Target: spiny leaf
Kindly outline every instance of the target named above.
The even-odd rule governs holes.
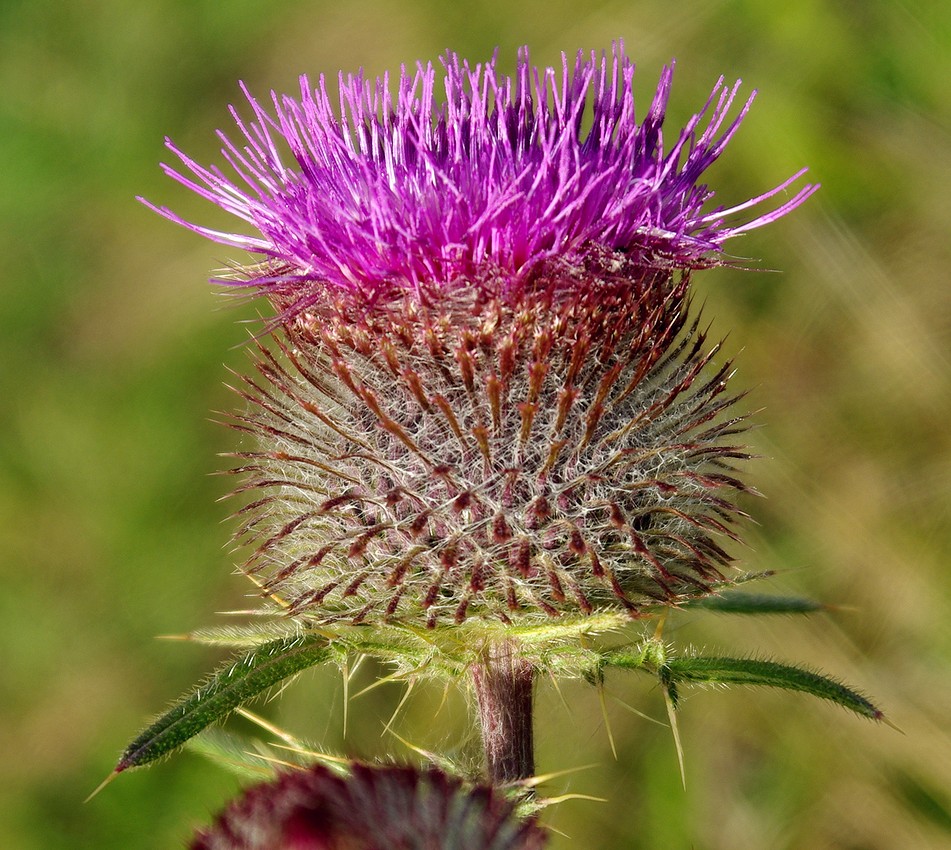
[[[745,614],[807,614],[822,610],[826,607],[821,603],[808,598],[727,591],[723,593],[685,602],[681,607],[692,609],[698,608],[722,613]]]
[[[139,735],[124,751],[114,772],[118,773],[130,768],[145,765],[171,752],[211,724],[220,720],[236,708],[284,679],[327,659],[332,653],[324,637],[299,635],[273,641],[234,660],[214,674],[208,682],[186,697]]]
[[[771,661],[751,658],[743,658],[686,656],[668,659],[658,672],[663,683],[668,688],[680,682],[730,685],[734,684],[768,686],[803,692],[838,704],[862,716],[877,720],[885,719],[883,713],[864,696],[836,680],[808,670]]]

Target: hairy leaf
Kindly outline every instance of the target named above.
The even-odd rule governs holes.
[[[214,674],[209,681],[182,700],[138,736],[124,751],[114,772],[118,773],[130,768],[145,765],[171,752],[208,726],[222,719],[236,708],[286,678],[327,659],[331,651],[324,637],[300,635],[273,641],[237,658]]]
[[[720,594],[689,601],[682,606],[684,608],[709,610],[721,613],[746,614],[807,614],[823,610],[825,606],[821,603],[808,598],[726,591]]]
[[[184,635],[167,636],[169,639],[189,641],[214,646],[224,646],[234,649],[249,650],[280,639],[290,639],[300,634],[299,626],[287,619],[278,621],[269,621],[247,625],[235,624],[197,629]]]
[[[658,671],[664,685],[671,689],[679,683],[718,684],[727,685],[737,684],[767,686],[799,691],[831,701],[865,717],[880,720],[884,718],[883,713],[863,695],[832,678],[804,669],[762,659],[718,657],[693,657],[669,658]]]

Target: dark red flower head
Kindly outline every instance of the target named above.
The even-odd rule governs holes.
[[[433,768],[421,771],[408,767],[355,765],[343,776],[321,767],[286,773],[274,781],[251,787],[222,811],[212,826],[198,831],[190,850],[541,850],[546,844],[545,834],[538,826],[517,816],[513,806],[496,791],[484,786],[468,787],[459,780]]]

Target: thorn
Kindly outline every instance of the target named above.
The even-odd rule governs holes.
[[[451,680],[447,678],[440,702],[434,713],[434,718],[438,717],[448,700],[449,689],[451,684]]]
[[[118,776],[121,771],[115,769],[87,796],[83,802],[85,804],[87,803],[95,797],[109,784]]]
[[[281,729],[271,722],[243,707],[238,707],[235,712],[246,719],[278,738],[284,741],[291,746],[300,746],[299,741],[292,734]]]
[[[683,788],[686,790],[685,768],[684,755],[679,734],[679,729],[676,718],[674,705],[668,691],[664,689],[663,693],[670,723],[670,726],[675,744]]]
[[[605,702],[603,685],[599,682],[597,689],[600,707],[605,726],[606,731],[612,753],[615,761],[618,761],[618,755],[613,734],[611,728]]]
[[[597,767],[596,763],[582,766],[530,777],[520,783],[527,787],[535,787],[562,776],[568,775]]]
[[[395,671],[394,673],[378,678],[374,682],[353,695],[352,699],[355,700],[361,697],[380,686],[392,682],[404,681],[414,674],[421,672],[422,668],[418,668],[410,672]]]
[[[879,712],[879,716],[874,719],[878,720],[903,735],[906,735],[905,731],[893,722],[887,717],[883,713]]]
[[[571,708],[563,694],[554,672],[549,670],[549,675],[553,686],[569,718],[573,717]]]
[[[306,768],[299,764],[259,753],[245,751],[245,755],[250,755],[260,759],[271,764],[296,770],[305,770]]]
[[[287,750],[296,754],[313,758],[324,762],[328,762],[336,764],[348,765],[352,763],[351,759],[344,757],[334,756],[316,751],[288,745],[275,744],[271,745],[276,749],[280,749]]]
[[[612,695],[611,698],[622,707],[643,719],[647,721],[668,729],[668,724],[666,724],[638,710],[626,702],[620,699],[619,697]]]
[[[283,681],[275,692],[267,697],[266,702],[268,703],[273,702],[280,698],[289,687],[298,680],[300,673],[291,676]]]
[[[414,684],[414,680],[409,679],[405,691],[394,711],[392,715],[385,725],[381,733],[381,738],[384,733],[389,732],[400,711],[409,697],[413,689]]]
[[[349,658],[344,658],[341,663],[340,667],[342,676],[343,692],[343,713],[342,736],[345,740],[347,736],[347,732],[349,712],[349,704],[350,698],[349,694],[350,674]]]
[[[435,754],[414,745],[390,729],[389,734],[396,738],[401,743],[406,747],[431,762],[437,764],[438,760]]]
[[[285,600],[276,593],[272,592],[267,592],[266,596],[271,599],[281,607],[286,608],[290,607],[290,603]],[[249,572],[245,571],[244,574],[259,590],[264,590],[264,583]],[[232,613],[230,612],[221,612],[224,613]]]
[[[570,793],[551,798],[546,798],[545,805],[557,804],[569,800],[585,800],[599,802],[608,802],[608,798],[594,797],[596,796],[574,793]]]
[[[361,654],[358,658],[351,669],[348,670],[347,676],[348,680],[352,680],[355,675],[366,659],[368,657],[364,654]]]
[[[855,613],[861,610],[860,606],[848,605],[849,604],[823,603],[820,610],[831,612]]]
[[[545,825],[547,830],[570,841],[571,837],[568,833],[556,828],[549,824]],[[545,806],[539,803],[539,808],[543,808]]]

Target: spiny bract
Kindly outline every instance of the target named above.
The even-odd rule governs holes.
[[[251,411],[235,423],[255,434],[259,449],[242,454],[248,488],[264,491],[239,533],[256,546],[246,568],[293,613],[328,619],[400,618],[426,612],[427,624],[487,614],[505,619],[534,614],[588,613],[606,606],[638,607],[707,592],[729,559],[717,540],[734,536],[730,527],[738,511],[731,499],[745,488],[733,475],[728,462],[747,456],[727,439],[742,427],[739,418],[722,415],[734,400],[725,390],[728,367],[708,368],[714,352],[694,325],[687,327],[686,284],[623,268],[564,287],[564,268],[515,300],[483,297],[484,290],[458,291],[427,306],[410,297],[362,309],[350,298],[316,304],[289,329],[281,360],[261,347],[257,366],[266,383],[246,382]]]

